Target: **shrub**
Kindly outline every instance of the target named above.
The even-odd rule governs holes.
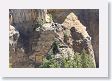
[[[47,54],[49,55],[45,58],[44,57],[43,64],[39,67],[44,68],[94,68],[95,67],[93,61],[92,62],[92,57],[83,50],[81,53],[75,53],[73,59],[70,58],[72,57],[64,58],[57,58],[59,59],[55,58],[55,56],[51,51],[51,54]]]

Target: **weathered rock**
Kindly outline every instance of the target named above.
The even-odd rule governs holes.
[[[71,48],[70,48],[66,45],[62,45],[62,42],[61,44],[58,48],[59,52],[56,53],[55,58],[64,59],[69,59],[67,58],[73,59],[74,54],[74,50]]]
[[[37,19],[38,23],[42,25],[43,24],[47,22],[49,22],[49,16],[47,14],[47,9],[38,9],[37,12]]]
[[[78,11],[80,12],[74,12],[75,10],[50,10],[46,11],[42,10],[26,10],[14,9],[13,12],[14,20],[13,18],[13,23],[18,30],[19,30],[24,52],[25,53],[25,57],[28,57],[28,60],[29,58],[34,62],[40,61],[39,60],[39,58],[42,58],[47,54],[50,49],[55,38],[57,38],[61,40],[63,42],[69,47],[65,48],[60,48],[60,50],[62,49],[66,50],[61,53],[64,53],[65,57],[68,56],[63,52],[67,51],[71,53],[76,51],[79,52],[85,49],[92,55],[94,61],[94,54],[93,49],[91,43],[91,39],[92,37],[92,42],[95,52],[95,54],[98,53],[96,47],[97,43],[98,45],[98,41],[94,45],[94,41],[99,38],[98,34],[92,35],[94,34],[94,30],[91,34],[90,30],[92,29],[94,24],[93,24],[89,26],[85,25],[85,24],[83,26],[82,22],[79,21],[77,16],[74,13],[75,13],[78,15],[83,12]],[[42,26],[43,26],[42,32],[40,26],[38,27],[37,28],[36,34],[34,34],[34,30],[35,26],[37,26],[35,22],[37,21]],[[52,24],[53,23],[50,19],[50,16],[46,15],[48,14],[52,14],[53,21],[56,23]],[[91,23],[88,24],[91,24],[92,23],[91,19],[88,21],[88,18],[87,21],[88,22],[91,21]],[[74,51],[69,51],[72,49],[74,49]],[[21,68],[21,64],[17,66],[19,67],[20,66]],[[84,15],[87,17],[87,14]],[[26,62],[26,61],[23,61],[23,63]],[[19,63],[18,61],[15,62]],[[92,14],[90,17],[92,16],[93,16]],[[94,18],[92,17],[93,19],[94,21]],[[16,54],[19,55],[19,54],[20,53]],[[70,11],[73,11],[73,13],[72,12]],[[85,16],[84,18],[86,19]],[[62,24],[57,24],[60,23]],[[18,55],[17,57],[19,58]],[[94,63],[95,65],[95,60]],[[84,13],[86,13],[85,11]],[[54,28],[53,26],[54,24]],[[84,26],[88,26],[86,27]],[[87,28],[87,30],[85,29]],[[89,35],[88,33],[89,31]],[[23,55],[22,57],[24,57]],[[25,65],[24,67],[26,67]],[[41,56],[42,54],[42,57]]]
[[[36,61],[36,57],[38,57],[38,56],[42,58],[43,57],[47,55],[52,46],[52,45],[56,39],[59,39],[62,43],[64,38],[63,31],[63,29],[61,25],[57,23],[46,23],[43,25],[44,31],[39,31],[40,33],[39,34],[40,36],[34,40],[37,40],[35,42],[35,46],[32,46],[32,50],[34,51],[32,55],[29,56],[29,58],[35,62],[39,63],[38,62],[38,58]],[[36,36],[35,34],[34,36]],[[46,25],[47,24],[49,25]]]
[[[16,53],[15,50],[14,52],[11,46],[10,47],[9,51],[10,50],[9,56],[10,54],[10,58],[9,62],[11,66],[9,67],[14,68],[32,68],[36,66],[34,64],[33,61],[30,60],[28,56],[24,53],[25,52],[20,49],[16,49]]]
[[[46,11],[52,15],[52,18],[55,23],[57,23],[62,24],[67,16],[72,10],[70,9],[50,9]]]
[[[52,27],[52,23],[46,23],[42,25],[43,32],[44,31],[50,30],[53,31],[55,29]]]
[[[89,9],[85,9],[87,10],[79,9],[81,10],[74,10],[74,12],[78,17],[82,24],[86,26],[87,31],[91,37],[93,39],[91,40],[92,42],[91,41],[93,48],[95,55],[96,62],[96,66],[99,67],[99,10],[97,9],[91,9],[93,10]]]
[[[12,47],[14,51],[16,51],[17,45],[18,40],[20,35],[18,31],[16,30],[14,26],[9,25],[9,43]]]
[[[91,38],[87,32],[86,29],[86,27],[81,24],[77,17],[74,13],[70,13],[67,17],[63,23],[63,24],[65,27],[66,28],[70,29],[72,38],[73,39],[72,43],[73,42],[72,44],[74,51],[79,52],[80,52],[84,49],[87,51],[89,52],[87,53],[91,55],[95,66],[96,66],[94,55],[94,53],[91,43]],[[79,41],[81,42],[76,42]]]
[[[81,33],[84,38],[89,37],[90,37],[87,32],[86,29],[87,28],[83,25],[81,23],[78,19],[76,15],[74,13],[70,13],[67,17],[63,23],[62,23],[65,28],[70,29],[73,27],[74,27],[75,31],[80,33],[80,35]],[[79,38],[80,38],[80,37],[79,36]]]
[[[31,59],[36,62],[35,57],[36,59],[36,56],[40,55],[40,54],[45,56],[47,54],[51,47],[55,39],[56,37],[57,39],[57,36],[55,32],[53,31],[45,31],[41,32],[41,33],[36,45],[34,46],[36,46],[34,50],[33,48],[34,52],[31,56],[28,57]]]
[[[31,32],[32,32],[34,27],[35,27],[37,23],[36,24],[36,20],[38,16],[37,10],[35,9],[10,9],[11,15],[12,13],[12,19],[13,17],[12,22],[12,23],[15,27],[20,33],[20,34],[24,36],[24,38],[29,36]]]
[[[74,9],[68,9],[70,10],[66,9],[68,10],[60,9],[59,10],[57,9],[55,10],[48,10],[48,12],[52,14],[53,20],[55,23],[61,23],[62,24],[65,20],[68,15],[72,12],[77,16],[74,16],[74,18],[77,18],[78,16],[78,18],[83,25],[86,26],[87,31],[91,37],[92,38],[91,41],[93,42],[91,42],[93,46],[93,49],[95,54],[95,58],[97,66],[98,68],[99,66],[99,10],[97,9],[76,9],[72,10]],[[78,20],[77,24],[79,22]]]

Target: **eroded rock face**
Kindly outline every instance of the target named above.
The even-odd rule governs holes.
[[[20,48],[18,48],[18,41],[20,34],[19,33],[15,28],[15,27],[10,25],[9,28],[9,54],[10,58],[9,63],[10,63],[10,67],[17,68],[23,68],[30,67],[28,68],[33,67],[34,67],[30,62],[30,60],[29,60],[27,55],[25,54],[24,49]]]
[[[34,22],[31,21],[31,19],[26,19],[29,21],[23,22],[22,19],[20,23],[18,20],[15,24],[17,24],[15,25],[21,28],[19,28],[21,39],[24,42],[23,45],[24,43],[23,47],[24,45],[23,51],[28,50],[27,52],[23,52],[20,48],[20,51],[18,48],[18,53],[13,57],[21,58],[19,61],[15,59],[15,66],[12,67],[36,67],[32,65],[34,63],[30,63],[29,64],[30,60],[34,62],[35,63],[38,63],[39,59],[38,57],[42,58],[47,55],[47,54],[51,48],[56,38],[58,39],[67,46],[66,48],[62,46],[63,47],[58,49],[62,52],[57,52],[56,57],[57,58],[58,56],[59,58],[62,53],[65,57],[68,57],[69,55],[67,56],[67,52],[66,54],[65,51],[69,52],[70,55],[72,55],[75,53],[73,52],[81,52],[84,48],[93,58],[94,64],[95,66],[94,53],[93,49],[94,47],[95,52],[96,55],[97,48],[96,50],[95,48],[96,46],[94,45],[93,48],[92,49],[91,40],[93,45],[94,40],[96,40],[95,36],[90,35],[91,31],[88,35],[88,32],[86,32],[90,30],[86,29],[89,27],[85,27],[80,21],[74,12],[70,12],[74,10],[57,10],[56,12],[51,10],[50,12],[50,10],[47,12],[52,13],[53,19],[54,22],[50,22],[49,20],[41,26],[43,26],[43,29],[40,28],[42,27],[38,27],[36,31],[34,29],[33,31],[34,24],[35,26]],[[29,61],[25,66],[24,65],[25,61],[26,62]],[[18,11],[16,14],[20,15],[18,13],[21,12],[22,11]],[[23,64],[21,59],[24,59],[26,60],[23,60]],[[98,40],[98,36],[97,34],[97,38]],[[20,17],[22,18],[21,14]],[[36,17],[35,16],[34,21]],[[31,16],[30,12],[29,13]],[[29,24],[27,23],[30,22]],[[16,65],[19,64],[21,65]],[[26,13],[25,11],[24,13]],[[96,44],[98,43],[94,43]],[[62,24],[59,24],[60,23]],[[19,54],[20,53],[22,54]],[[28,54],[29,53],[31,54]],[[40,56],[41,55],[43,56]]]
[[[16,30],[14,26],[10,25],[9,28],[9,45],[12,46],[13,50],[15,51],[17,47],[17,43],[20,35],[18,31]]]
[[[10,54],[10,61],[9,59],[10,67],[13,68],[31,68],[35,67],[34,63],[31,61],[30,60],[28,56],[20,49],[16,49],[16,53],[15,50],[14,52],[11,46],[10,47],[9,51],[10,50],[9,56]]]
[[[49,11],[53,16],[53,21],[57,23],[61,23],[61,25],[64,21],[65,23],[65,27],[67,24],[69,26],[73,24],[69,24],[65,22],[68,22],[71,20],[66,20],[68,15],[72,12],[75,14],[74,19],[77,19],[77,16],[79,21],[76,21],[77,23],[76,22],[77,26],[79,22],[80,24],[80,22],[84,25],[83,27],[84,27],[83,29],[85,28],[84,26],[87,26],[86,27],[87,34],[88,33],[91,37],[91,42],[93,46],[93,48],[95,55],[96,62],[96,66],[99,67],[99,11],[96,9],[91,9],[93,10],[87,9],[73,9],[75,10],[71,9],[69,10],[65,10],[61,9],[63,10],[51,10],[51,13],[49,9]],[[75,22],[73,21],[72,21],[70,22]],[[70,29],[71,28],[67,27],[68,28]]]
[[[63,21],[63,26],[70,31],[70,34],[68,36],[69,39],[70,37],[74,40],[72,41],[73,43],[72,42],[73,49],[74,47],[74,51],[75,50],[74,46],[75,48],[75,45],[73,45],[74,44],[78,43],[77,44],[79,43],[80,44],[85,41],[87,41],[85,43],[89,41],[91,41],[91,37],[89,35],[86,30],[86,27],[83,25],[81,23],[78,19],[76,15],[74,13],[70,13],[66,18],[64,22]],[[80,46],[79,48],[81,49],[82,47],[82,49],[85,47]]]
[[[29,56],[29,58],[36,62],[38,63],[38,60],[36,61],[36,57],[38,57],[40,55],[43,57],[47,55],[48,53],[52,48],[53,43],[56,41],[56,38],[60,44],[65,44],[66,45],[64,42],[64,30],[63,25],[56,23],[54,23],[50,22],[52,23],[48,23],[42,24],[44,25],[40,28],[37,28],[41,31],[37,31],[35,32],[40,32],[39,35],[39,37],[37,41],[35,41],[36,43],[35,42],[35,46],[31,46],[36,48],[33,48],[34,52]],[[63,56],[67,57],[67,54],[69,52],[71,54],[70,52],[72,51],[68,50],[69,48],[70,49],[68,45],[65,49],[62,45],[61,47],[63,48],[58,49],[60,48],[57,48],[60,53],[58,52],[56,52],[56,56],[57,54],[57,53],[61,55],[63,54]],[[67,50],[69,51],[67,53]],[[73,51],[72,53],[74,54]],[[34,36],[36,36],[35,34]]]
[[[90,10],[89,9],[85,10],[81,9],[82,10],[74,10],[74,14],[75,12],[76,14],[83,25],[85,25],[87,30],[89,34],[92,38],[92,41],[91,39],[93,48],[95,54],[96,64],[97,67],[99,67],[99,10],[98,9],[94,9]]]
[[[29,58],[33,60],[33,61],[37,61],[35,59],[38,54],[45,55],[47,54],[51,47],[57,35],[56,36],[55,32],[51,31],[47,30],[49,31],[44,31],[40,33],[40,36],[38,40],[34,42],[38,43],[36,44],[34,50],[33,48],[34,52]]]
[[[89,54],[92,56],[94,63],[94,65],[96,65],[95,61],[93,48],[91,42],[91,38],[89,34],[87,33],[86,28],[85,26],[81,24],[81,23],[78,19],[76,15],[74,13],[70,13],[66,18],[64,22],[63,21],[63,26],[66,26],[64,27],[70,29],[71,33],[71,36],[73,40],[72,42],[72,46],[74,50],[74,51],[79,52],[81,52],[84,48],[88,53]]]
[[[85,39],[88,37],[89,38],[90,37],[87,32],[86,29],[87,28],[83,25],[81,23],[78,19],[76,15],[74,13],[70,13],[62,24],[64,24],[62,25],[68,29],[70,29],[74,31],[72,32],[77,32],[77,35],[74,33],[76,35],[75,39],[81,39],[79,38],[83,39],[81,38]],[[79,33],[79,34],[78,35],[78,33]],[[83,37],[81,37],[81,36],[82,36]],[[90,38],[90,40],[91,40],[91,39]]]
[[[54,41],[58,42],[57,47],[58,50],[55,54],[55,58],[62,59],[67,59],[68,58],[73,59],[74,55],[74,51],[73,48],[69,47],[65,42],[59,39],[58,39]]]

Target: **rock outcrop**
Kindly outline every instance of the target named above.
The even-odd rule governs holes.
[[[81,9],[79,10],[75,10],[72,12],[76,13],[76,14],[78,17],[81,23],[86,26],[87,31],[89,35],[90,35],[92,39],[91,38],[92,43],[91,41],[95,55],[96,62],[96,66],[99,67],[99,10],[97,9],[91,9],[93,10],[89,9],[85,10]]]
[[[38,61],[35,60],[36,56],[40,55],[44,56],[47,55],[47,54],[51,47],[57,35],[52,31],[51,31],[47,30],[49,31],[44,31],[40,33],[40,36],[38,40],[34,42],[36,42],[35,45],[36,43],[35,48],[33,48],[32,52],[33,50],[33,54],[29,56],[29,58],[36,62]],[[32,47],[34,47],[33,45]]]
[[[89,54],[91,55],[94,62],[95,67],[96,65],[94,55],[93,47],[92,46],[91,42],[91,38],[87,32],[86,29],[87,28],[83,25],[81,23],[78,19],[76,15],[74,13],[70,13],[66,18],[64,22],[62,23],[64,27],[65,26],[68,30],[69,28],[71,32],[71,36],[73,40],[72,42],[72,46],[75,52],[76,51],[78,50],[78,52],[81,52],[84,48],[88,53]]]
[[[69,9],[63,10],[65,9],[59,9],[61,10],[55,9],[57,10],[48,10],[50,14],[51,12],[53,19],[54,22],[62,24],[65,20],[69,13],[70,14],[72,12],[76,15],[75,19],[76,18],[78,17],[79,21],[78,22],[80,21],[86,28],[86,30],[91,37],[91,41],[93,48],[95,56],[96,64],[97,67],[99,67],[99,10],[97,9],[91,9],[93,10],[89,9]]]
[[[41,10],[15,10],[17,9],[13,10],[12,9],[14,18],[13,20],[13,24],[14,24],[16,29],[18,30],[20,34],[19,41],[18,40],[19,45],[16,52],[15,51],[11,51],[11,48],[10,51],[10,63],[12,63],[12,67],[38,67],[41,63],[42,65],[43,58],[47,56],[50,50],[52,50],[55,55],[55,58],[63,58],[61,57],[67,58],[70,56],[72,60],[72,56],[77,52],[80,53],[84,50],[86,50],[87,54],[90,54],[95,67],[96,67],[95,58],[94,54],[95,55],[97,54],[97,50],[98,49],[94,48],[98,46],[92,45],[94,42],[94,41],[98,40],[99,35],[97,33],[96,38],[93,34],[94,32],[90,33],[89,28],[89,26],[87,25],[81,23],[77,15],[79,15],[80,11],[79,12],[74,10],[47,10],[49,11],[43,10],[45,11]],[[49,16],[48,15],[48,14],[52,15],[52,18]],[[23,11],[23,14],[19,14],[22,12],[20,11]],[[56,42],[55,46],[54,44],[57,40],[58,44]],[[26,15],[26,13],[28,14],[29,12],[29,15]],[[22,19],[17,19],[20,17]],[[98,60],[97,62],[97,67],[98,65]],[[95,54],[94,52],[93,50],[95,50]],[[98,42],[94,44],[96,44],[99,42],[97,41]],[[92,25],[91,27],[93,27]],[[89,33],[87,32],[89,31]],[[13,58],[17,58],[15,59]],[[26,18],[27,17],[29,18]],[[18,58],[18,61],[17,59]]]
[[[9,28],[9,44],[15,48],[17,45],[18,40],[20,35],[19,33],[15,28],[15,27],[10,25]]]

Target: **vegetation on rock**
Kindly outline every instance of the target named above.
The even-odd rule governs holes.
[[[95,30],[94,26],[96,27],[98,26],[98,22],[94,18],[98,17],[98,15],[94,16],[94,12],[87,12],[93,10],[88,10],[66,9],[67,10],[61,9],[63,10],[54,9],[50,10],[50,9],[11,9],[11,16],[9,20],[11,22],[9,28],[10,29],[12,25],[15,31],[13,33],[11,29],[9,40],[9,67],[14,68],[96,68],[96,62],[98,68],[99,64],[98,58],[96,61],[96,56],[93,55],[98,54],[98,44],[99,35],[98,34],[99,32]],[[96,9],[92,11],[98,12]],[[90,32],[94,29],[93,33]],[[84,15],[82,11],[86,11],[84,13]],[[89,17],[88,14],[92,14]],[[95,43],[94,45],[94,41],[98,41]],[[97,25],[93,25],[97,23]],[[94,32],[96,33],[94,36]],[[15,42],[15,38],[16,36],[16,40]],[[93,19],[92,21],[90,20]],[[85,25],[88,24],[90,25]],[[18,36],[16,35],[19,34]]]
[[[83,50],[82,53],[75,53],[73,59],[70,59],[70,57],[66,58],[61,58],[60,60],[58,57],[58,59],[54,57],[56,56],[52,53],[48,55],[48,56],[43,59],[43,64],[39,66],[42,68],[95,68],[95,67],[92,60],[91,61],[91,56],[88,54]]]

